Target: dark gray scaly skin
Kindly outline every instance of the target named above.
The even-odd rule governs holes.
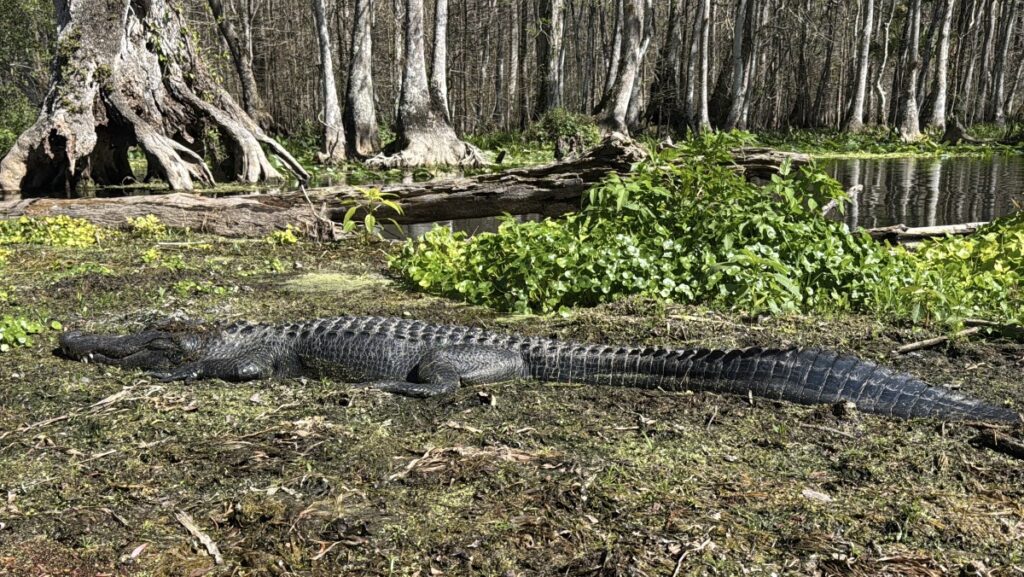
[[[408,396],[425,397],[449,393],[461,385],[474,385],[524,379],[675,390],[713,391],[809,404],[854,403],[860,411],[904,418],[931,417],[946,420],[1022,422],[1017,412],[976,400],[942,387],[935,387],[909,376],[856,358],[814,349],[679,350],[591,345],[490,332],[478,328],[431,324],[416,320],[370,317],[337,317],[277,326],[240,322],[218,330],[177,332],[147,331],[123,337],[66,332],[60,338],[61,351],[72,359],[148,370],[164,381],[218,378],[231,381],[306,376],[342,380]]]

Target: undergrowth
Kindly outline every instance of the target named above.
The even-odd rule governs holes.
[[[940,142],[942,133],[928,132],[919,140],[914,142],[903,142],[896,131],[884,128],[874,128],[859,132],[840,132],[821,130],[792,130],[784,132],[768,132],[751,135],[758,143],[775,148],[803,152],[818,156],[849,157],[908,156],[936,157],[941,156],[988,156],[994,154],[1008,154],[1024,152],[1022,148],[993,143],[976,144],[964,143],[953,145]],[[980,126],[971,128],[982,139],[997,140],[1004,137],[1004,133],[997,133],[991,128]]]
[[[967,317],[981,316],[995,320],[1021,320],[1020,268],[1024,265],[1024,225],[1018,217],[995,223],[972,238],[931,241],[914,253],[881,245],[862,232],[849,232],[843,223],[822,216],[822,205],[835,200],[841,209],[846,195],[838,184],[815,167],[793,171],[787,166],[764,187],[753,186],[727,167],[733,135],[717,135],[689,142],[640,164],[627,178],[611,177],[590,192],[580,212],[563,218],[521,223],[507,218],[497,233],[470,237],[438,227],[418,241],[408,241],[391,265],[420,289],[514,312],[551,312],[574,306],[590,306],[636,294],[679,303],[699,303],[751,313],[832,312],[857,311],[892,317],[957,324]]]

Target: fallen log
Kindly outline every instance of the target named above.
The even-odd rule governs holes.
[[[645,150],[624,136],[613,135],[582,157],[536,166],[474,176],[418,183],[381,186],[382,192],[395,195],[402,215],[381,207],[376,216],[379,220],[392,219],[401,225],[514,214],[537,214],[543,216],[558,216],[579,209],[582,194],[612,173],[627,174],[634,164],[647,156]],[[125,225],[128,219],[152,214],[168,226],[236,238],[262,236],[291,224],[314,236],[323,236],[324,224],[340,223],[349,209],[363,200],[360,187],[343,186],[312,190],[307,193],[285,193],[214,197],[183,193],[107,198],[68,199],[39,198],[0,202],[0,219],[28,216],[64,215],[85,219],[102,226],[118,228]],[[735,166],[751,179],[777,170],[782,158],[760,148],[753,151],[737,150]]]

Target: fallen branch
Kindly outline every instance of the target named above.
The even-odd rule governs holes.
[[[877,228],[867,230],[868,234],[875,240],[888,242],[892,244],[915,242],[931,238],[949,236],[968,235],[973,233],[983,226],[987,225],[987,222],[973,222],[960,224],[920,227],[908,227],[903,224]]]
[[[903,355],[910,353],[942,344],[952,338],[959,338],[971,335],[981,331],[981,327],[971,327],[961,331],[957,331],[951,335],[938,336],[934,338],[928,338],[900,346],[893,353],[894,356]]]
[[[1018,459],[1024,459],[1024,442],[1000,431],[992,429],[981,432],[970,440],[971,445],[985,447]]]

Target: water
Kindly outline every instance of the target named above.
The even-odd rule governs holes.
[[[855,196],[842,217],[850,227],[876,228],[901,223],[913,227],[988,221],[1014,212],[1024,205],[1024,155],[979,158],[918,159],[914,158],[874,159],[836,159],[823,164],[825,170],[848,189],[857,184],[863,185],[863,190]]]

